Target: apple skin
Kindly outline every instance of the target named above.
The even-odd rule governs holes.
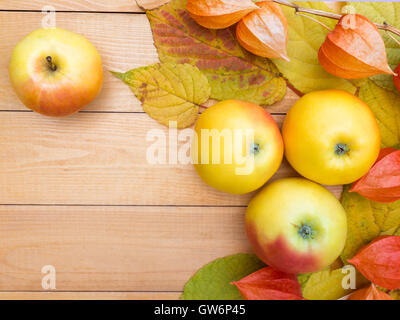
[[[65,116],[76,112],[96,98],[101,90],[103,78],[102,61],[97,49],[83,36],[60,28],[50,28],[46,29],[37,29],[27,36],[14,48],[11,58],[9,69],[9,76],[14,89],[20,99],[29,109],[48,116]],[[50,57],[57,69],[53,72],[46,57]]]
[[[253,103],[237,100],[227,100],[214,105],[201,114],[195,126],[195,131],[198,137],[192,142],[192,158],[196,169],[201,178],[209,185],[221,191],[234,194],[243,194],[251,192],[263,186],[275,173],[279,168],[283,158],[283,142],[281,134],[277,125],[269,113],[261,107]],[[220,145],[221,163],[212,165],[213,149],[210,141],[208,150],[205,146],[202,151],[201,129],[215,129],[221,132],[225,129],[233,131],[237,129],[243,132],[248,129],[254,130],[254,143],[259,146],[259,151],[255,153],[252,161],[254,165],[251,173],[243,175],[237,174],[237,169],[242,168],[248,165],[250,160],[246,160],[246,163],[240,163],[234,156],[231,164],[225,163],[224,156],[225,147],[228,147],[223,138]],[[243,137],[243,144],[233,143],[228,146],[232,148],[233,154],[236,150],[243,151],[241,155],[247,157],[250,152],[247,148],[245,141],[245,137]],[[209,164],[202,163],[201,156],[209,160]],[[196,146],[195,140],[199,140]]]
[[[347,220],[345,210],[335,196],[322,186],[302,178],[287,178],[273,182],[262,189],[251,201],[248,207],[245,220],[247,236],[257,256],[268,265],[287,273],[295,274],[319,271],[332,264],[342,252],[345,244],[347,232]],[[312,237],[303,237],[300,233],[303,225],[308,226],[312,232]]]
[[[307,94],[297,101],[289,111],[283,125],[282,133],[285,145],[285,156],[294,169],[303,177],[325,185],[334,185],[349,184],[359,179],[366,174],[375,162],[380,152],[380,131],[375,116],[367,104],[357,97],[345,91],[339,90],[317,91]],[[344,152],[338,153],[336,147],[345,146]]]

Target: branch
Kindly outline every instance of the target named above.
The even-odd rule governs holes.
[[[287,1],[273,0],[273,2],[286,6],[293,8],[294,8],[296,13],[302,12],[303,13],[307,13],[324,17],[332,19],[339,20],[342,16],[343,15],[323,11],[310,8],[307,8],[301,7],[294,3]],[[383,30],[398,35],[396,36],[400,36],[400,30],[392,26],[385,22],[386,23],[380,24],[375,23],[376,27],[381,30]]]

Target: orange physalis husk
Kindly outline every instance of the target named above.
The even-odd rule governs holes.
[[[256,4],[261,8],[252,12],[246,16],[238,23],[236,31],[238,41],[245,49],[258,56],[269,58],[281,58],[289,62],[286,49],[288,40],[287,21],[282,9],[276,3],[269,1],[263,1]]]
[[[396,75],[394,75],[394,83],[398,91],[399,90],[400,92],[400,63],[395,70]]]
[[[376,202],[388,203],[400,200],[400,150],[392,148],[383,148],[381,151],[377,161],[365,176],[353,184],[353,185],[349,192],[356,192],[366,198]]]
[[[343,15],[333,31],[328,34],[326,39],[319,51],[319,60],[321,65],[330,73],[336,76],[347,79],[356,79],[369,77],[378,74],[395,74],[388,64],[385,45],[381,35],[375,24],[362,15],[356,14]]]
[[[386,289],[395,290],[400,288],[400,236],[383,236],[377,238],[368,245],[364,247],[351,259],[347,261],[354,265],[363,275],[366,278],[375,284]]]
[[[373,284],[372,283],[369,287],[357,290],[349,296],[347,300],[395,300],[391,296],[384,292],[376,288],[377,287]]]
[[[230,27],[242,19],[245,15],[258,8],[251,0],[189,0],[187,4],[187,9],[191,17],[200,25],[209,29],[222,29]]]
[[[239,281],[230,283],[237,287],[244,299],[249,300],[305,300],[302,296],[301,288],[296,276],[294,275],[285,273],[271,267],[266,267],[253,273]]]

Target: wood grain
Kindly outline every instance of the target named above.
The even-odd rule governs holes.
[[[98,49],[103,59],[105,79],[102,92],[99,97],[84,109],[85,111],[142,112],[141,104],[126,85],[111,75],[107,70],[124,71],[158,62],[158,57],[153,42],[151,30],[146,16],[141,14],[100,14],[72,13],[57,13],[57,26],[85,35]],[[0,30],[8,30],[0,33],[0,85],[0,110],[27,110],[14,93],[9,80],[8,71],[9,60],[14,46],[25,36],[35,29],[40,27],[43,16],[41,13],[21,12],[0,12]],[[269,112],[286,112],[298,98],[292,91],[288,90],[288,95],[284,100],[268,108]]]
[[[150,130],[157,130],[167,136],[167,129],[151,119],[145,114],[95,114],[83,113],[62,119],[53,119],[44,117],[35,113],[24,113],[2,112],[0,116],[0,149],[4,150],[6,156],[0,158],[0,204],[86,204],[111,205],[247,205],[251,195],[237,196],[218,192],[201,181],[191,164],[149,164],[146,158],[147,149],[155,142],[146,141],[146,137]],[[297,175],[285,162],[273,179]],[[274,116],[277,122],[282,123],[284,116]],[[337,194],[339,190],[335,186],[332,190]],[[178,150],[185,143],[180,143]],[[164,145],[163,150],[170,146]]]
[[[205,264],[219,257],[236,253],[250,251],[244,231],[244,218],[245,208],[195,207],[191,208],[171,207],[98,207],[30,206],[0,206],[0,291],[40,291],[42,275],[41,270],[44,265],[53,265],[56,270],[56,289],[63,291],[181,291],[185,283],[195,271]]]
[[[38,10],[42,11],[43,7],[51,5],[58,11],[82,11],[105,12],[143,12],[137,5],[135,0],[50,0],[52,1],[44,0],[12,0],[8,1],[2,0],[0,3],[0,10]]]
[[[0,300],[177,300],[181,297],[181,292],[0,292]]]

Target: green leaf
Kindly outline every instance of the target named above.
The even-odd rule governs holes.
[[[186,10],[186,0],[172,0],[171,2],[155,10],[146,12],[152,29],[154,41],[158,51],[159,57],[161,62],[189,63],[198,67],[207,77],[212,89],[211,98],[219,100],[238,99],[249,101],[263,105],[269,105],[282,99],[286,92],[286,83],[275,66],[270,60],[254,56],[241,48],[236,39],[234,29],[212,30],[201,27],[191,18]]]
[[[349,7],[354,7],[354,12],[365,16],[375,23],[381,23],[386,22],[395,27],[400,29],[400,2],[354,2],[352,1],[347,3]],[[380,31],[384,40],[387,51],[388,63],[394,70],[400,62],[400,46],[384,31]],[[391,75],[379,75],[371,77],[371,78],[376,84],[383,88],[393,91],[397,94],[400,94],[394,85],[393,78]],[[400,39],[398,36],[397,39]]]
[[[294,9],[289,7],[281,6],[287,18],[288,24],[288,35],[289,39],[287,49],[290,62],[278,59],[273,60],[277,67],[282,73],[296,89],[303,93],[308,93],[316,90],[331,89],[342,89],[355,94],[356,88],[352,83],[347,80],[341,79],[334,76],[325,71],[319,63],[318,56],[319,49],[325,40],[328,30],[315,22],[302,16],[296,15]],[[300,6],[326,11],[331,11],[327,5],[320,1],[311,1],[307,2],[299,1],[295,2]],[[337,21],[331,19],[314,16],[312,17],[317,19],[332,29],[336,26]]]
[[[199,270],[188,282],[185,286],[183,294],[181,298],[183,300],[242,300],[241,294],[235,286],[230,284],[231,282],[240,280],[250,274],[266,266],[253,254],[237,254],[227,257],[218,259],[208,264]]]
[[[359,249],[366,245],[382,233],[395,233],[400,226],[400,201],[388,204],[374,202],[367,199],[356,193],[349,193],[349,186],[345,186],[342,198],[342,204],[347,214],[348,226],[348,233],[345,247],[342,255],[342,259],[344,263],[355,255]]]
[[[125,73],[112,73],[117,77],[126,83],[132,90],[138,99],[142,102],[143,110],[160,123],[168,126],[170,121],[177,121],[177,128],[184,128],[193,124],[198,116],[199,106],[208,100],[211,90],[207,79],[197,68],[188,64],[182,64],[178,65],[171,63],[157,64],[132,70]]]
[[[371,80],[367,80],[360,86],[359,97],[368,104],[374,113],[378,123],[381,133],[382,147],[393,147],[400,144],[400,98],[395,94],[376,85]]]
[[[336,300],[341,298],[349,294],[355,290],[349,289],[344,289],[342,285],[343,278],[348,274],[346,273],[342,273],[342,269],[330,270],[332,269],[328,268],[324,270],[319,272],[300,275],[298,277],[302,289],[303,297],[308,300]],[[367,281],[358,273],[356,279],[357,279],[356,284],[357,288],[360,288]]]

